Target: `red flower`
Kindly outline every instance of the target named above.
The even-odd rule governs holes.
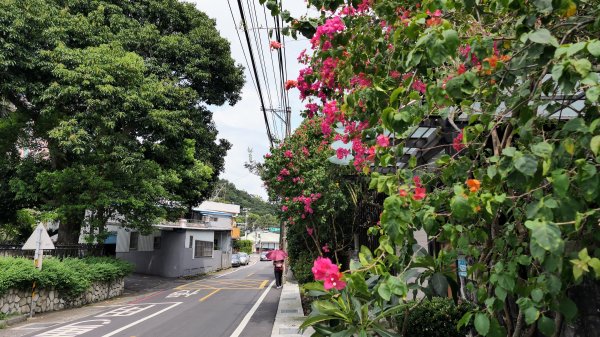
[[[343,275],[343,274],[339,272],[329,275],[329,277],[324,280],[324,289],[327,290],[334,288],[338,290],[341,290],[345,288],[346,284],[345,282],[340,279]]]
[[[426,189],[422,187],[418,187],[414,189],[416,190],[415,191],[412,197],[414,201],[415,200],[421,200],[425,198],[426,196]]]
[[[466,68],[464,64],[460,64],[457,71],[459,75],[464,73],[466,72]]]
[[[297,86],[299,81],[291,79],[285,82],[285,89],[288,90],[292,88],[298,87]]]
[[[417,188],[422,187],[422,184],[419,176],[414,176],[413,179],[413,181],[415,185]]]
[[[453,143],[452,146],[454,150],[458,152],[465,148],[465,145],[462,143],[463,139],[463,133],[462,131],[453,139]]]
[[[406,197],[408,194],[406,190],[402,189],[399,191],[399,195],[402,197]]]
[[[280,42],[276,41],[270,41],[270,48],[273,49],[280,49],[282,45]]]

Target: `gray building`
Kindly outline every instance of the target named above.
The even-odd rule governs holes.
[[[157,224],[153,233],[149,235],[143,235],[139,232],[122,227],[115,223],[109,225],[107,229],[113,233],[105,243],[115,242],[116,257],[132,262],[135,266],[135,272],[168,277],[177,277],[210,272],[231,267],[231,258],[232,246],[231,231],[235,225],[234,218],[239,213],[240,207],[236,205],[211,202],[204,202],[199,206],[193,208],[191,219],[181,219],[177,222]]]

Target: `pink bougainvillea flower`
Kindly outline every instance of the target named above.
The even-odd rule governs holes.
[[[284,168],[282,168],[279,174],[281,176],[286,176],[290,175],[290,173],[288,169]]]
[[[457,70],[457,71],[459,75],[464,73],[466,72],[466,68],[464,64],[460,64]]]
[[[310,153],[307,147],[303,147],[302,150],[302,151],[305,156],[309,156],[310,154]]]
[[[465,148],[465,145],[463,143],[463,133],[462,131],[453,139],[453,143],[452,146],[455,151],[460,151]]]
[[[394,79],[398,79],[401,75],[401,73],[396,70],[394,70],[390,72],[390,77],[392,77]]]
[[[342,159],[346,157],[350,154],[350,150],[343,148],[338,148],[336,151],[336,155],[338,159]]]
[[[414,176],[413,179],[413,181],[416,187],[422,187],[422,184],[419,176]]]
[[[342,280],[341,279],[343,275],[342,273],[338,272],[337,273],[333,273],[329,275],[328,276],[324,281],[324,288],[325,290],[329,290],[334,288],[338,290],[342,290],[346,287],[346,283]]]
[[[269,153],[268,153],[264,155],[264,158],[268,158],[267,159],[272,157],[273,156]]]
[[[330,252],[330,248],[329,248],[328,244],[325,244],[322,248],[323,252],[328,253]]]
[[[421,200],[425,198],[426,196],[426,189],[422,187],[419,187],[415,188],[415,191],[412,197],[415,200]]]
[[[312,236],[314,231],[314,228],[310,227],[306,227],[308,228],[306,229],[309,236]]]
[[[406,197],[408,194],[406,190],[402,189],[400,189],[399,194],[399,196],[404,197]]]
[[[276,41],[270,41],[270,48],[273,49],[279,49],[283,46],[282,45],[280,42]]]
[[[424,94],[426,90],[426,86],[421,80],[417,79],[415,79],[412,85],[412,87],[413,89],[418,91],[423,94]]]
[[[287,158],[293,158],[293,154],[290,150],[286,150],[284,153],[284,156]]]
[[[288,206],[284,205],[281,207],[281,209],[283,212],[287,212],[288,210]]]
[[[387,147],[391,144],[390,143],[389,137],[388,137],[384,135],[378,135],[376,140],[378,145],[381,147]]]
[[[288,90],[292,88],[298,87],[297,86],[299,81],[291,79],[285,82],[285,89]]]
[[[338,273],[339,269],[337,265],[333,264],[329,258],[318,257],[313,263],[312,272],[314,276],[315,280],[324,280],[330,274]]]

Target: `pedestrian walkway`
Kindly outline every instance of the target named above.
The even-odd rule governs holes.
[[[307,329],[304,333],[301,333],[298,328],[304,321],[306,317],[303,314],[299,287],[297,281],[293,278],[292,273],[288,271],[286,279],[287,279],[283,286],[279,300],[279,303],[271,337],[289,337],[310,336],[315,331],[311,328]]]

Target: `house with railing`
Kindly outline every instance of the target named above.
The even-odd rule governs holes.
[[[135,272],[170,277],[177,277],[205,273],[231,267],[232,239],[232,232],[235,228],[235,218],[240,212],[239,205],[220,203],[207,201],[198,206],[193,208],[188,220],[183,218],[173,222],[166,222],[154,225],[155,231],[148,235],[144,235],[138,231],[122,227],[117,223],[109,223],[107,227],[111,234],[104,244],[114,244],[116,257],[132,262],[135,266]]]

